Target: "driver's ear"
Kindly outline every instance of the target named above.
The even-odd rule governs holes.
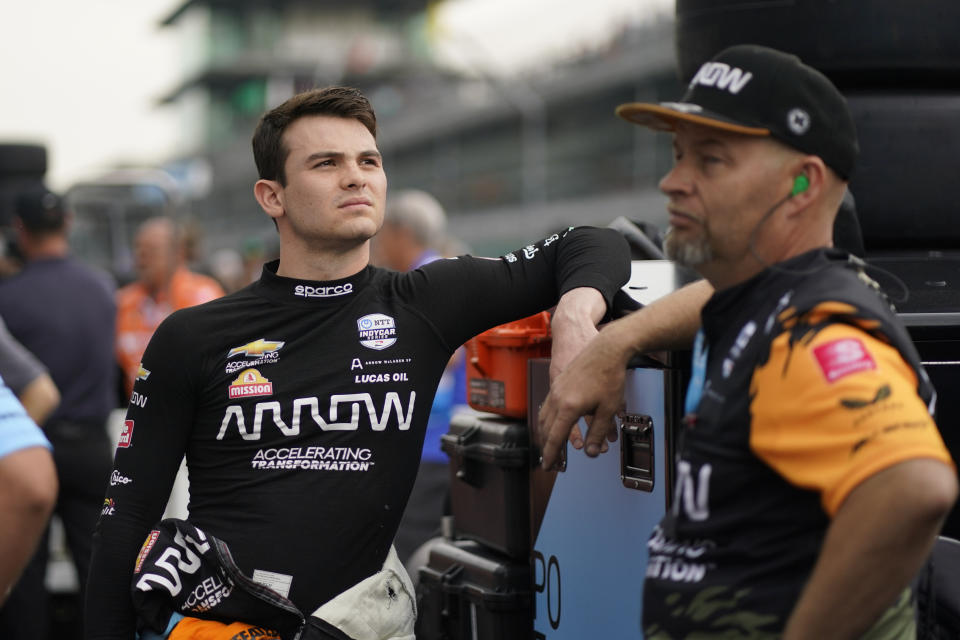
[[[259,179],[254,186],[254,194],[258,202],[267,215],[272,218],[276,219],[282,216],[284,212],[283,196],[284,196],[283,188],[278,181],[263,179]]]

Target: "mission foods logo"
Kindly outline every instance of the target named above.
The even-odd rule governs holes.
[[[232,382],[228,390],[228,395],[230,399],[234,399],[247,397],[272,395],[273,391],[272,382],[262,376],[258,370],[253,368],[248,368],[241,372],[239,376]]]
[[[382,350],[391,346],[397,342],[395,320],[391,317],[384,314],[377,313],[364,316],[357,320],[360,344],[371,349]]]

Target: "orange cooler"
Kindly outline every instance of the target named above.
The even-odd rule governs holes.
[[[527,361],[532,358],[549,357],[551,348],[550,313],[545,311],[529,317],[494,327],[472,338],[466,343],[467,360],[466,364],[468,404],[474,409],[517,418],[527,418]]]

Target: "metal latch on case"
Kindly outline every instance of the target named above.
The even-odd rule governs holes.
[[[470,442],[480,431],[479,425],[472,425],[456,436],[455,453],[454,458],[457,470],[455,475],[458,479],[475,486],[477,480],[472,477],[467,468],[469,463],[469,458],[468,451],[471,447]]]
[[[620,425],[621,451],[621,479],[625,487],[648,492],[652,492],[654,485],[654,427],[652,417],[641,414],[621,413],[617,415]]]

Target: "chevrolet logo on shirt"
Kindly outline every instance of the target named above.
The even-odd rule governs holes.
[[[274,353],[284,346],[285,342],[281,341],[266,340],[261,338],[241,346],[233,348],[228,352],[228,358],[241,354],[248,356],[259,356],[268,353]]]

